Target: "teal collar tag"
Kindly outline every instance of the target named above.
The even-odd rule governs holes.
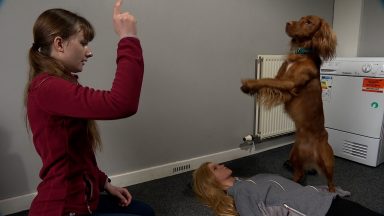
[[[312,49],[308,48],[299,48],[297,49],[292,51],[293,54],[308,54],[312,53]]]

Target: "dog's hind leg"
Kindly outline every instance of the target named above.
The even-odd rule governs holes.
[[[321,148],[323,148],[321,152],[320,159],[319,163],[318,164],[323,173],[327,179],[328,185],[328,190],[331,192],[335,192],[335,186],[333,181],[334,167],[334,157],[333,152],[331,147],[328,143],[324,143],[326,144]]]
[[[304,177],[304,167],[302,162],[298,154],[297,149],[293,148],[290,153],[290,159],[289,159],[292,164],[293,172],[293,181],[300,183],[301,179],[302,181]]]
[[[304,170],[303,166],[302,166],[299,164],[295,165],[294,163],[293,168],[293,181],[300,183],[302,183],[302,180],[304,180]]]

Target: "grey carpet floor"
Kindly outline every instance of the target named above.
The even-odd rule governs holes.
[[[146,202],[154,208],[158,216],[209,216],[213,215],[210,209],[199,203],[194,196],[190,186],[192,171],[131,186],[128,188],[135,198]],[[335,183],[343,189],[351,192],[351,196],[346,198],[357,202],[384,215],[384,164],[374,168],[336,157],[335,166]],[[281,147],[254,155],[227,162],[225,164],[234,171],[234,175],[242,177],[247,177],[259,173],[276,173],[291,179],[292,173],[283,166],[288,156],[291,145]],[[308,175],[304,184],[317,185],[326,185],[326,180],[323,176],[317,175]],[[28,211],[12,214],[12,216],[23,216],[27,215]]]

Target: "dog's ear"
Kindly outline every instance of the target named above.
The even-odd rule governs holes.
[[[321,56],[323,60],[328,60],[333,58],[335,54],[336,50],[337,40],[336,35],[330,26],[326,21],[322,20],[321,21],[321,25],[319,29],[314,35],[312,39],[312,43],[313,47],[316,51]]]

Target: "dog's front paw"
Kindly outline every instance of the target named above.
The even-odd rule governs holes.
[[[240,88],[243,93],[249,94],[250,90],[250,88],[248,86],[244,85],[242,85],[241,88]]]
[[[240,88],[243,93],[252,95],[256,93],[254,90],[254,89],[251,88],[247,81],[248,80],[244,80],[243,79],[242,84],[241,88]]]

